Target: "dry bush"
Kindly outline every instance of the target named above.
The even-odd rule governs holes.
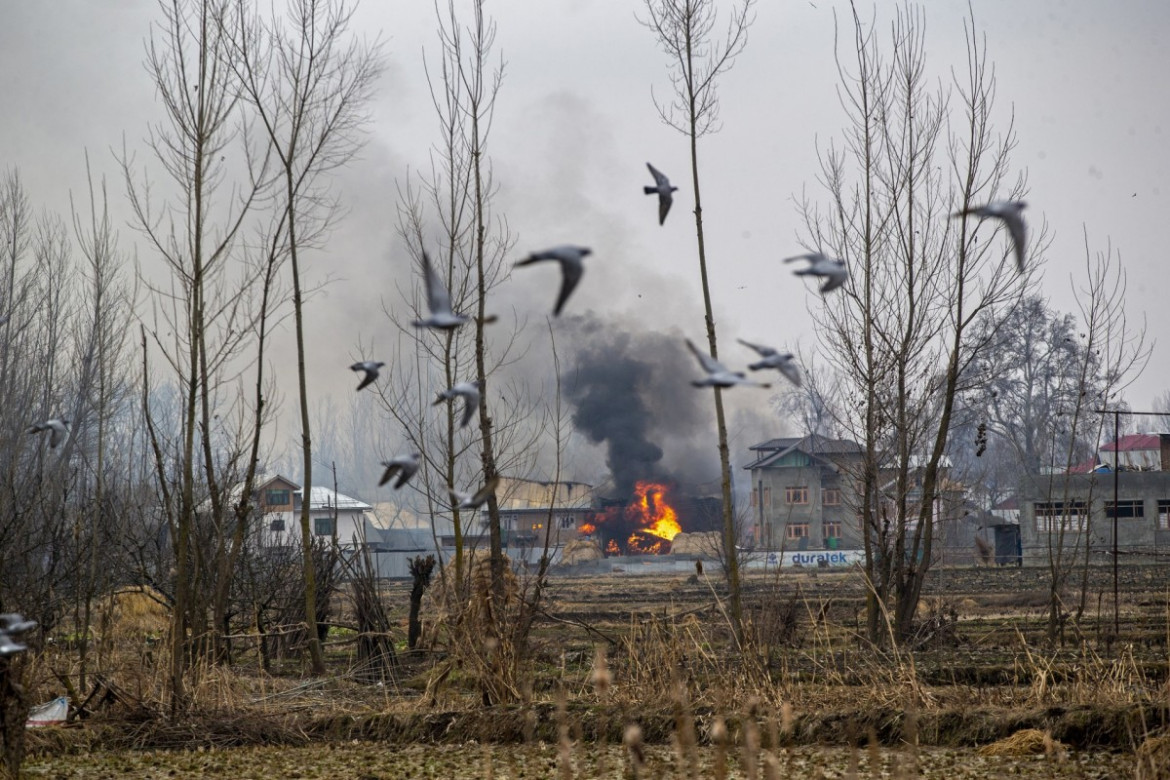
[[[538,588],[542,587],[537,576],[517,576],[508,557],[504,555],[503,600],[499,601],[493,592],[490,558],[474,554],[469,557],[468,581],[461,584],[442,577],[438,586],[429,590],[431,622],[419,643],[444,654],[444,659],[429,671],[423,700],[433,706],[444,691],[460,687],[461,681],[478,690],[485,705],[527,700],[527,671],[532,651],[529,643],[532,620],[532,602],[539,600]]]
[[[1022,635],[1018,635],[1024,654],[1024,670],[1031,680],[1026,699],[1028,703],[1044,706],[1055,704],[1070,705],[1123,705],[1149,703],[1158,695],[1157,686],[1149,680],[1135,658],[1132,646],[1125,646],[1117,658],[1104,658],[1090,647],[1087,642],[1082,642],[1073,655],[1059,650],[1044,652],[1030,647]]]
[[[616,689],[615,698],[651,707],[674,706],[678,699],[677,686],[682,685],[689,699],[708,705],[754,697],[775,698],[776,688],[768,673],[765,660],[750,646],[741,653],[733,652],[734,643],[728,626],[701,618],[694,613],[668,617],[632,616],[627,630],[622,636],[612,665]]]
[[[97,601],[95,625],[109,627],[109,632],[120,641],[128,638],[158,640],[170,629],[171,611],[166,598],[153,588],[144,586],[118,589],[108,598]]]
[[[785,598],[779,593],[774,593],[763,599],[750,601],[744,607],[748,618],[747,630],[750,634],[752,643],[766,653],[796,646],[799,642],[802,616],[807,610],[807,605],[801,602],[799,588]]]
[[[941,597],[928,597],[922,599],[919,604],[915,621],[906,644],[911,650],[936,649],[947,647],[953,648],[961,645],[964,641],[957,629],[959,618],[956,601]]]

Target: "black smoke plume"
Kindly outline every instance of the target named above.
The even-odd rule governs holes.
[[[645,332],[621,332],[587,315],[574,318],[576,350],[562,381],[567,400],[573,407],[572,421],[576,429],[595,443],[605,442],[615,497],[628,498],[633,494],[636,481],[645,479],[692,483],[711,478],[713,449],[708,455],[702,442],[709,440],[709,392],[691,387],[690,380],[700,375],[700,369],[686,349],[682,335]]]

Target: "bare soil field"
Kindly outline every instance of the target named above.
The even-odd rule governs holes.
[[[335,628],[327,646],[331,675],[310,679],[296,653],[266,673],[259,669],[254,643],[239,642],[231,666],[201,666],[192,677],[192,711],[174,720],[164,711],[164,663],[127,639],[104,663],[103,674],[118,693],[86,719],[62,728],[29,731],[25,769],[29,777],[559,777],[634,777],[630,750],[621,746],[630,724],[639,725],[647,762],[637,777],[724,777],[717,768],[725,752],[731,777],[1169,777],[1170,570],[1151,567],[1122,567],[1118,585],[1121,613],[1112,614],[1112,568],[1090,568],[1083,615],[1066,621],[1060,641],[1048,642],[1044,570],[956,568],[934,571],[924,596],[918,632],[909,647],[876,646],[863,639],[865,584],[852,571],[798,570],[750,577],[744,589],[752,640],[749,652],[735,653],[716,575],[577,577],[564,573],[552,577],[509,703],[484,706],[478,659],[492,649],[457,645],[437,601],[424,601],[424,651],[400,652],[390,677],[372,684],[356,676],[354,632]],[[63,653],[41,655],[27,671],[32,701],[45,700],[61,692],[56,680],[69,661]],[[409,584],[394,582],[382,590],[396,625],[405,627]]]
[[[336,743],[295,748],[258,747],[202,751],[149,751],[105,753],[27,762],[27,777],[58,780],[222,777],[259,780],[278,778],[388,780],[431,778],[438,780],[465,780],[557,777],[567,766],[570,777],[623,780],[632,776],[629,759],[618,746],[577,746],[564,758],[555,745],[416,745],[394,746],[366,743]],[[944,777],[950,780],[969,780],[999,778],[1113,778],[1133,776],[1133,759],[1120,754],[1070,755],[984,756],[973,750],[926,748],[913,754],[882,748],[871,751],[805,746],[784,750],[763,759],[787,778],[823,778]],[[667,746],[648,747],[642,778],[682,777],[684,764]],[[701,778],[715,777],[716,751],[701,747],[694,762]],[[728,778],[748,778],[747,770],[734,755],[728,757]]]

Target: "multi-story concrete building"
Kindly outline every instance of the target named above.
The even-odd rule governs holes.
[[[1110,561],[1114,545],[1114,527],[1116,519],[1116,547],[1126,561],[1170,551],[1170,471],[1128,471],[1123,468],[1120,472],[1101,471],[1085,474],[1063,474],[1035,476],[1026,486],[1020,505],[1020,530],[1025,563],[1047,562],[1049,550],[1057,546],[1083,552],[1088,544],[1090,561]],[[1118,496],[1114,497],[1114,477]]]
[[[854,549],[861,546],[861,536],[857,518],[858,501],[855,475],[859,472],[863,451],[856,442],[811,435],[805,437],[773,439],[751,447],[757,458],[744,468],[752,473],[751,505],[755,527],[754,542],[765,549],[805,550],[810,549]]]

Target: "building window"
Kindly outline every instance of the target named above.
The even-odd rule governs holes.
[[[809,523],[788,523],[786,526],[786,538],[792,540],[807,539],[809,536]]]
[[[790,486],[785,488],[785,500],[787,504],[808,504],[808,486],[800,486],[794,487]]]
[[[1105,516],[1108,518],[1116,517],[1120,519],[1134,519],[1144,517],[1144,501],[1140,500],[1119,500],[1116,505],[1116,512],[1114,502],[1110,501],[1105,501]]]
[[[1061,530],[1070,531],[1083,531],[1087,528],[1088,515],[1086,501],[1075,501],[1067,502],[1057,501],[1055,502],[1035,502],[1034,507],[1037,532],[1049,532]]]
[[[314,519],[314,533],[318,536],[333,536],[334,528],[333,518],[329,517],[319,517]]]
[[[567,516],[562,516],[560,520],[560,528],[567,529],[574,528],[576,524],[576,519],[571,515]]]
[[[1158,530],[1170,530],[1170,499],[1159,499],[1157,503],[1158,519]]]
[[[839,506],[841,503],[841,492],[839,488],[826,488],[822,490],[822,504],[825,506]]]
[[[828,539],[833,538],[841,538],[842,525],[840,521],[824,521],[822,525],[824,538]]]
[[[277,533],[281,533],[285,531],[285,520],[282,518],[271,519],[269,528],[270,532]]]
[[[268,506],[286,506],[290,504],[290,491],[287,489],[270,489],[266,491],[265,504]]]
[[[761,494],[759,488],[753,488],[751,492],[751,506],[756,507],[760,506],[759,499]],[[764,506],[769,505],[771,500],[770,491],[771,493],[771,487],[764,487],[762,490],[763,502]]]

